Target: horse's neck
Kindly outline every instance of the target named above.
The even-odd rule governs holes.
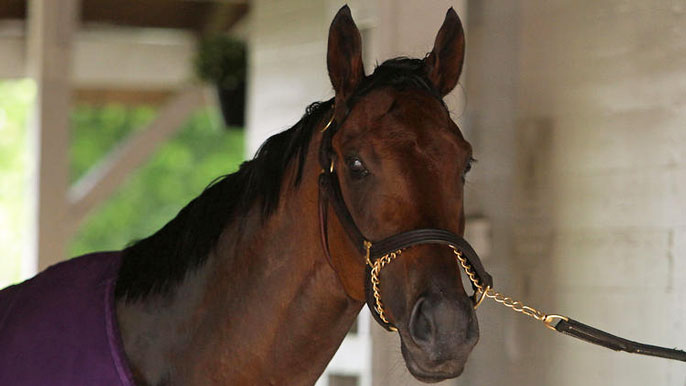
[[[135,366],[150,381],[159,381],[170,375],[184,384],[313,384],[337,349],[362,305],[347,298],[333,271],[326,261],[319,246],[316,210],[303,205],[317,205],[311,196],[283,202],[278,211],[263,225],[257,214],[249,214],[239,235],[234,231],[226,230],[208,262],[181,284],[173,300],[164,306],[158,302],[138,310],[136,314],[146,320],[149,331],[134,338],[124,333],[126,350],[152,335],[159,339],[147,355],[146,364]],[[317,188],[304,183],[299,190],[313,192]],[[303,213],[310,213],[310,218],[303,218]]]
[[[294,206],[277,212],[259,232],[246,229],[248,237],[242,238],[240,252],[233,254],[224,247],[220,247],[209,282],[208,290],[199,309],[202,314],[192,342],[178,360],[179,375],[187,379],[189,384],[206,382],[207,378],[231,384],[313,384],[340,344],[360,308],[360,304],[348,300],[337,281],[335,274],[321,254],[316,233],[316,213],[311,211],[314,223],[303,217]],[[247,226],[263,227],[255,223]],[[226,246],[222,239],[219,245]]]

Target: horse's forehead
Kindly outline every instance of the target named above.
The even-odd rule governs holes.
[[[359,118],[369,121],[368,123],[383,121],[387,116],[392,115],[396,117],[401,116],[405,119],[410,120],[417,118],[425,118],[430,117],[436,119],[444,119],[448,118],[446,110],[438,99],[427,92],[419,90],[395,90],[392,88],[388,87],[373,91],[361,99],[359,103],[360,107],[357,111]]]
[[[443,147],[455,150],[455,147],[468,149],[469,145],[464,140],[457,126],[450,117],[448,112],[440,100],[428,93],[418,90],[402,90],[384,89],[372,92],[360,100],[359,108],[354,109],[350,117],[356,127],[347,137],[351,140],[355,137],[362,141],[374,143],[384,143],[396,148],[401,147],[405,144],[415,146]]]

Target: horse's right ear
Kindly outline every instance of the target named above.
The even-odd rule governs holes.
[[[330,27],[328,39],[327,66],[330,79],[335,92],[335,100],[337,105],[342,106],[349,98],[364,77],[364,69],[362,60],[361,37],[360,33],[352,18],[349,7],[346,5],[339,10],[334,18]]]

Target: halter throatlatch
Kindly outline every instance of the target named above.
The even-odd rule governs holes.
[[[579,339],[617,351],[621,351],[682,361],[686,362],[686,352],[679,350],[638,343],[602,331],[562,315],[544,313],[519,301],[503,295],[493,289],[492,277],[487,273],[476,252],[463,238],[449,231],[437,229],[418,229],[393,235],[379,241],[372,241],[366,238],[356,225],[343,199],[333,159],[332,138],[340,125],[347,117],[347,113],[336,123],[336,110],[332,108],[332,116],[324,127],[319,152],[319,161],[322,169],[319,179],[319,216],[322,247],[329,262],[333,266],[328,245],[327,218],[329,202],[350,240],[364,258],[366,269],[365,290],[366,302],[375,320],[388,331],[397,331],[396,327],[388,320],[381,297],[380,288],[381,283],[380,276],[381,270],[402,254],[404,249],[420,244],[444,244],[452,249],[460,266],[464,269],[475,291],[472,298],[475,310],[487,297],[511,309],[540,321],[548,328]]]

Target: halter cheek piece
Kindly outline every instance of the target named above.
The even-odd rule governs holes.
[[[465,259],[471,269],[473,278],[477,280],[478,286],[473,285],[474,289],[492,287],[492,278],[485,270],[478,256],[471,246],[461,237],[446,230],[426,228],[399,233],[377,241],[372,241],[363,235],[355,223],[344,201],[334,163],[332,144],[332,139],[337,130],[347,117],[347,113],[340,122],[335,122],[335,108],[332,116],[324,128],[319,151],[319,160],[322,171],[319,177],[319,215],[322,246],[330,263],[332,262],[328,245],[327,226],[327,214],[329,202],[352,243],[365,258],[366,270],[365,289],[366,301],[374,317],[380,325],[390,331],[397,330],[386,316],[380,293],[380,270],[401,254],[404,249],[420,244],[441,244],[449,246],[454,252],[458,260]],[[478,301],[475,293],[473,300],[476,306],[483,300],[483,295]]]
[[[404,249],[420,244],[441,244],[449,246],[453,251],[459,264],[465,271],[475,291],[472,299],[475,310],[485,298],[489,298],[517,312],[524,314],[541,322],[548,328],[590,343],[596,344],[613,350],[672,359],[686,362],[686,352],[679,350],[638,343],[602,331],[562,315],[544,313],[519,301],[503,295],[493,289],[491,276],[487,273],[474,249],[461,237],[446,230],[426,228],[399,233],[377,241],[372,241],[365,237],[356,225],[343,199],[333,159],[332,138],[347,117],[349,111],[336,123],[336,111],[334,107],[330,121],[324,126],[319,152],[319,160],[322,170],[319,179],[319,215],[321,242],[328,261],[335,270],[328,246],[327,215],[329,202],[351,241],[361,255],[365,256],[366,271],[365,288],[366,302],[373,316],[379,324],[389,331],[398,331],[386,316],[380,292],[380,272],[388,264],[399,256]]]

